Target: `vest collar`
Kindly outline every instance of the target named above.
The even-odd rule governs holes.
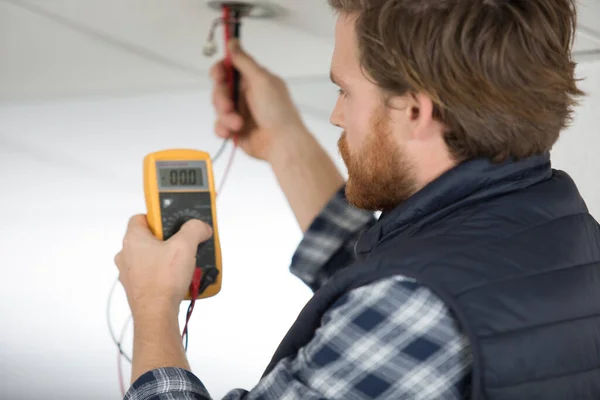
[[[382,241],[392,233],[396,234],[407,229],[441,217],[452,211],[465,205],[525,188],[550,178],[552,174],[550,154],[546,153],[516,162],[510,160],[503,163],[493,163],[487,159],[476,159],[464,162],[448,171],[432,182],[394,209],[381,215],[377,223],[364,232],[356,244],[355,249],[357,256],[363,257],[369,254]]]

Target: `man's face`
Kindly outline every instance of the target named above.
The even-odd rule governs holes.
[[[394,113],[393,119],[383,100],[381,89],[371,82],[361,70],[353,17],[341,15],[336,24],[336,40],[331,69],[332,80],[340,87],[340,94],[331,117],[331,123],[344,129],[338,144],[341,155],[347,167],[349,176],[346,186],[346,195],[349,202],[357,207],[375,211],[392,209],[416,192],[416,184],[412,166],[403,142],[409,126],[404,117],[405,112]]]

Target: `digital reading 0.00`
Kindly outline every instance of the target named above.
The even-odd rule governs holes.
[[[203,186],[203,176],[202,169],[194,168],[196,169],[180,169],[166,168],[160,170],[160,177],[162,186]]]

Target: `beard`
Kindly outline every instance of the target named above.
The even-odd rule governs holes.
[[[373,211],[388,211],[396,207],[416,193],[417,184],[407,155],[393,139],[389,126],[388,117],[383,113],[379,113],[373,116],[372,129],[360,150],[354,153],[349,150],[345,131],[341,136],[338,142],[339,151],[346,165],[349,177],[345,188],[345,192],[348,202],[358,208]]]

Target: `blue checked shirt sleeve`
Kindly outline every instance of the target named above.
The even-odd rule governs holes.
[[[468,381],[471,365],[471,356],[467,340],[443,302],[428,289],[402,277],[385,279],[351,291],[339,300],[325,315],[312,341],[294,356],[283,360],[250,391],[236,389],[227,394],[224,400],[326,400],[334,399],[357,400],[388,399],[413,399],[430,400],[463,399],[468,390]],[[158,400],[162,399],[209,400],[208,392],[192,373],[176,369],[162,369],[148,373],[137,381],[126,399],[131,400]]]
[[[134,382],[125,395],[124,400],[212,400],[207,390],[200,380],[192,372],[178,368],[160,368],[145,373]]]
[[[344,194],[343,186],[333,197],[315,219],[305,234],[292,258],[290,271],[299,278],[314,291],[318,290],[334,273],[352,264],[355,260],[354,246],[361,233],[376,222],[374,213],[356,208],[348,203]]]

